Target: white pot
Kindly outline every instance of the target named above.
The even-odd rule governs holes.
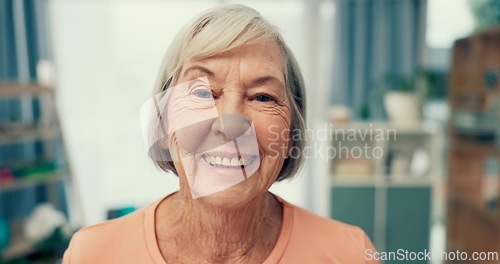
[[[384,101],[385,109],[390,121],[394,123],[403,124],[412,124],[419,123],[421,119],[421,104],[418,96],[412,93],[392,91],[385,94]]]

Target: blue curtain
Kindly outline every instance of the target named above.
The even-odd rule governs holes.
[[[40,59],[49,59],[51,56],[49,47],[49,43],[47,21],[47,0],[0,0],[0,81],[10,81],[29,82],[36,79],[36,65]]]
[[[387,74],[412,74],[420,64],[425,41],[425,21],[427,0],[336,0],[336,22],[334,38],[335,43],[333,84],[334,84],[331,100],[331,104],[341,104],[349,106],[359,118],[362,111],[369,111],[371,118],[384,118],[381,101],[376,100],[374,89],[377,81]]]
[[[48,29],[47,6],[47,0],[0,0],[0,82],[19,83],[36,83],[36,67],[39,60],[51,58]],[[48,189],[44,186],[32,186],[32,187],[4,190],[0,190],[0,218],[9,220],[25,217],[39,203],[47,201]],[[39,161],[43,155],[44,149],[52,146],[39,140],[28,140],[8,142],[4,140],[0,145],[0,169],[13,167],[13,164],[33,163]],[[39,102],[38,98],[24,97],[22,98],[0,98],[0,129],[9,128],[10,123],[25,123],[26,116],[32,122],[39,118]],[[58,191],[58,195],[63,196],[62,192]],[[29,102],[23,104],[22,100]],[[52,144],[62,144],[57,142]]]

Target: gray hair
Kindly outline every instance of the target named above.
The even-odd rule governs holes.
[[[222,54],[247,44],[271,39],[276,42],[282,51],[284,59],[286,92],[291,106],[292,119],[290,133],[300,131],[301,135],[305,135],[305,87],[300,69],[291,51],[285,43],[278,29],[267,21],[255,10],[242,5],[222,5],[205,11],[188,24],[178,33],[169,47],[163,59],[155,85],[154,94],[160,93],[178,82],[183,65],[190,59],[203,59]],[[290,135],[290,150],[276,181],[280,181],[294,176],[300,169],[304,161],[303,154],[306,143],[303,139],[294,140],[294,136]],[[156,165],[165,171],[177,172],[173,162],[152,157]],[[171,155],[166,151],[156,150],[156,155]]]

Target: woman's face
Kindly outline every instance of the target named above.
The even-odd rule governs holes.
[[[192,198],[200,198],[220,206],[228,206],[243,205],[260,195],[265,193],[275,180],[282,167],[288,148],[288,139],[283,137],[291,127],[291,118],[290,103],[285,92],[284,62],[281,50],[274,42],[269,41],[258,44],[249,44],[225,54],[205,59],[188,61],[181,70],[179,85],[172,88],[167,109],[168,130],[171,136],[168,142],[169,148],[174,157],[174,163],[181,179],[181,191],[187,191],[191,193]]]

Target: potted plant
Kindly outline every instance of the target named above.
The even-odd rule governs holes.
[[[375,83],[375,94],[372,98],[377,99],[379,103],[384,105],[385,111],[390,122],[401,124],[414,124],[420,122],[422,118],[422,111],[424,103],[428,104],[437,101],[442,101],[446,96],[447,78],[446,73],[438,70],[420,68],[411,74],[386,74]]]
[[[414,124],[420,122],[421,118],[421,110],[423,93],[420,90],[419,86],[420,82],[419,74],[406,75],[400,74],[386,74],[378,84],[378,89],[383,97],[383,103],[387,116],[391,122],[399,124]]]

